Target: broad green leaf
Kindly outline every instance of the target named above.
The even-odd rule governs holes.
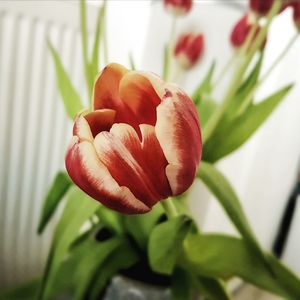
[[[217,107],[217,103],[212,99],[206,96],[204,98],[203,96],[200,102],[197,106],[197,110],[200,121],[201,127],[204,128],[207,122]]]
[[[90,284],[89,289],[88,299],[93,300],[97,300],[101,298],[99,296],[111,278],[119,272],[119,271],[127,269],[137,263],[138,257],[136,253],[132,248],[129,243],[126,242],[122,244],[112,252],[98,270],[98,272],[94,278],[94,281]]]
[[[171,280],[171,286],[172,300],[191,300],[195,298],[195,294],[194,296],[195,291],[192,285],[192,277],[189,273],[184,270],[180,268],[175,268],[172,275]]]
[[[268,266],[265,256],[260,247],[252,231],[242,207],[238,198],[236,194],[230,184],[220,171],[217,170],[212,164],[202,161],[198,172],[198,176],[215,196],[225,211],[232,222],[248,244],[256,254],[258,258],[265,262],[265,265]]]
[[[202,81],[198,86],[192,95],[192,98],[193,100],[196,105],[201,102],[203,94],[210,94],[212,89],[212,79],[214,72],[215,66],[215,62],[213,62],[210,67],[207,73]]]
[[[225,122],[220,125],[215,132],[215,134],[204,144],[203,153],[203,158],[205,161],[214,162],[236,150],[249,139],[252,134],[258,129],[269,116],[277,106],[284,98],[291,89],[292,85],[290,85],[277,92],[258,104],[252,105],[241,115],[227,123]]]
[[[160,204],[157,204],[149,213],[141,215],[124,215],[123,220],[125,229],[134,239],[137,243],[141,249],[145,250],[147,249],[148,241],[150,234],[154,227],[157,223],[164,213],[162,208]]]
[[[212,300],[230,300],[231,298],[226,288],[225,284],[222,280],[214,278],[206,277],[202,276],[198,276],[192,281],[194,281],[194,285],[200,290],[201,294]]]
[[[192,225],[192,220],[186,216],[181,215],[175,218],[171,219],[166,222],[160,224],[155,227],[152,232],[149,239],[148,251],[149,261],[152,269],[156,272],[164,274],[171,274],[176,264],[179,253],[180,254],[183,242]]]
[[[3,291],[0,292],[0,300],[30,300],[35,299],[38,289],[40,283],[40,279],[36,279],[29,282],[12,289],[7,290]]]
[[[48,42],[49,49],[50,49],[55,66],[56,75],[58,87],[64,104],[65,109],[69,117],[73,119],[79,111],[83,110],[83,106],[80,99],[79,95],[75,89],[68,75],[63,66],[60,58],[58,54],[51,44],[52,43]]]
[[[123,216],[119,213],[108,208],[104,206],[100,206],[98,210],[96,211],[96,215],[99,217],[100,223],[107,227],[116,233],[120,233],[119,234],[123,233],[124,230],[122,222],[124,222],[122,220]]]
[[[256,258],[256,256],[246,242],[241,239],[224,235],[194,234],[195,235],[189,235],[185,241],[184,248],[184,257],[181,264],[185,266],[194,274],[205,276],[217,277],[226,279],[237,276],[248,282],[271,292],[279,295],[286,299],[293,300],[300,299],[300,280],[283,266],[275,257],[269,255],[268,259],[274,271],[273,275],[268,272],[262,262]]]
[[[100,205],[76,187],[75,186],[68,192],[68,200],[61,218],[55,230],[50,251],[38,297],[39,300],[45,300],[49,299],[49,294],[54,277],[55,272],[56,272],[65,256],[71,244],[78,235],[81,227],[88,219],[91,215],[92,216],[99,206]]]
[[[96,24],[96,28],[94,40],[92,55],[91,61],[90,63],[92,71],[92,80],[94,81],[97,74],[98,74],[99,70],[99,50],[101,38],[103,31],[103,24],[106,7],[104,3],[99,9]]]
[[[170,60],[169,51],[169,47],[166,45],[164,48],[164,52],[163,69],[162,78],[165,80],[167,80],[169,76],[170,68]]]
[[[72,185],[72,182],[69,177],[67,173],[62,171],[57,174],[45,199],[40,219],[38,229],[38,233],[41,234],[56,210],[56,208],[67,192]]]

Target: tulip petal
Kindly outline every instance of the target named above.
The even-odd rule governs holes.
[[[73,135],[78,137],[80,141],[85,141],[83,140],[89,141],[93,141],[93,136],[89,125],[87,120],[81,115],[79,115],[78,117],[77,115],[73,128]]]
[[[198,117],[195,107],[192,101],[180,88],[173,84],[166,83],[157,76],[150,74],[145,74],[151,83],[158,95],[162,100],[161,104],[157,107],[157,122],[155,126],[156,135],[166,158],[169,164],[166,168],[166,172],[173,194],[177,195],[184,192],[192,183],[200,160],[202,147],[201,136]]]
[[[136,198],[128,188],[123,186],[120,186],[111,175],[106,167],[99,159],[92,143],[86,141],[80,142],[78,137],[73,136],[66,155],[66,167],[69,174],[73,181],[84,191],[93,198],[110,208],[120,212],[129,214],[144,213],[150,210],[150,208]]]
[[[129,107],[124,103],[120,97],[119,90],[119,86],[120,82],[124,75],[128,73],[129,71],[121,65],[113,63],[106,66],[100,74],[96,80],[94,88],[94,110],[103,109],[111,109],[116,111],[115,122],[118,123],[125,123],[130,124],[137,130],[139,130],[138,126],[138,122],[136,119],[136,117]]]
[[[93,137],[95,137],[99,132],[104,131],[109,131],[111,127],[114,122],[116,111],[115,111],[111,109],[100,109],[102,110],[97,110],[90,113],[84,116],[84,117],[87,121],[90,127]]]
[[[129,124],[114,124],[109,132],[103,132],[97,135],[94,142],[97,153],[101,160],[106,166],[111,174],[118,183],[123,186],[127,186],[130,190],[137,198],[142,200],[147,206],[152,207],[158,201],[171,194],[168,182],[166,178],[156,186],[158,179],[152,182],[155,170],[151,170],[150,161],[146,162],[146,159],[150,157],[150,151],[153,150],[151,162],[153,162],[157,156],[157,170],[162,179],[167,163],[157,141],[151,149],[143,150],[143,147],[149,146],[150,134],[145,135],[143,146],[135,130]],[[154,141],[153,134],[151,141]],[[147,130],[143,128],[145,134]]]
[[[120,82],[119,90],[122,101],[132,110],[135,115],[137,119],[139,124],[146,124],[155,125],[156,121],[156,107],[160,104],[161,100],[158,96],[149,80],[139,72],[129,72],[124,76]]]

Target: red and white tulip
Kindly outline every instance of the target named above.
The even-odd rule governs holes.
[[[231,43],[233,47],[237,49],[243,46],[244,42],[246,41],[247,37],[251,30],[252,26],[254,26],[254,24],[252,16],[248,14],[245,14],[242,18],[238,20],[231,33],[230,38]],[[254,35],[252,42],[253,42],[260,30],[260,27],[258,27]]]
[[[164,0],[164,5],[167,11],[174,16],[183,16],[185,15],[191,10],[193,2],[192,0]]]
[[[66,168],[73,181],[84,191],[93,198],[110,208],[125,214],[135,214],[148,212],[159,201],[168,197],[180,194],[187,190],[193,182],[200,159],[202,147],[199,121],[195,107],[191,99],[176,85],[167,83],[152,73],[130,71],[118,64],[110,64],[102,72],[96,81],[94,88],[94,110],[86,115],[79,115],[75,120],[72,138],[66,154]]]
[[[188,69],[195,65],[200,58],[202,57],[204,50],[204,35],[201,33],[193,34],[195,33],[186,33],[188,34],[183,34],[179,37],[174,49],[174,56],[179,65],[184,69]]]

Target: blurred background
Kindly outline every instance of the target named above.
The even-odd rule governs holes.
[[[71,123],[67,117],[57,89],[53,63],[47,44],[48,38],[58,51],[75,86],[87,104],[79,31],[79,1],[0,1],[0,198],[0,288],[9,287],[27,280],[42,272],[55,222],[54,218],[43,237],[36,234],[43,199],[56,172],[64,168],[64,153],[71,134]],[[259,240],[265,248],[271,250],[287,203],[298,178],[300,151],[300,83],[300,43],[299,39],[288,54],[284,61],[277,66],[273,73],[259,91],[258,98],[267,96],[277,87],[296,82],[291,92],[270,118],[243,147],[220,162],[219,166],[236,189],[255,232]],[[133,58],[137,68],[161,74],[164,44],[168,40],[172,19],[164,13],[161,1],[108,0],[107,27],[109,62],[117,62],[129,67],[129,53]],[[195,2],[195,7],[189,15],[178,22],[178,32],[191,31],[202,31],[205,36],[205,55],[194,68],[178,78],[178,83],[188,92],[192,92],[211,64],[214,59],[219,70],[226,64],[233,50],[229,41],[230,31],[246,8],[247,0],[229,1],[200,0]],[[236,233],[218,204],[197,181],[192,188],[190,204],[195,217],[203,230]],[[269,34],[263,70],[268,67],[296,32],[288,9],[276,19]],[[296,206],[283,256],[285,263],[300,276],[300,205]],[[102,1],[88,1],[89,33],[92,37],[96,16],[96,7]],[[221,95],[228,81],[226,77],[218,89],[217,98]]]

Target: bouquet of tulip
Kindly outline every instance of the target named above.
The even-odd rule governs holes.
[[[42,277],[26,286],[5,294],[4,299],[25,299],[26,292],[33,291],[27,299],[49,300],[63,295],[68,299],[103,299],[112,278],[117,274],[150,284],[165,286],[171,291],[168,299],[194,299],[201,295],[201,299],[232,300],[227,284],[230,279],[236,277],[287,299],[300,300],[300,279],[285,267],[277,258],[262,250],[248,222],[237,195],[226,178],[213,164],[241,146],[267,118],[287,94],[293,85],[286,86],[258,103],[254,102],[255,93],[298,37],[298,33],[266,73],[261,76],[261,67],[268,29],[275,18],[283,9],[292,9],[296,28],[300,31],[300,1],[250,0],[248,13],[240,19],[233,29],[230,39],[235,50],[230,66],[234,69],[230,83],[219,104],[211,99],[215,85],[214,63],[191,97],[177,85],[169,82],[174,79],[174,67],[187,72],[200,59],[204,50],[204,37],[203,33],[183,34],[176,40],[176,31],[172,30],[169,44],[165,48],[162,78],[152,73],[137,71],[131,58],[131,70],[116,63],[107,64],[98,76],[100,44],[106,53],[105,24],[106,0],[100,9],[96,27],[92,56],[88,55],[85,2],[81,0],[81,26],[84,66],[88,93],[91,100],[90,108],[85,109],[77,92],[70,80],[55,49],[49,44],[55,65],[59,88],[67,113],[74,121],[73,134],[65,158],[67,172],[58,173],[45,200],[38,231],[42,232],[59,204],[64,199],[65,207],[55,230],[47,263]],[[205,234],[196,224],[187,206],[188,189],[196,178],[200,179],[217,199],[239,233],[240,237],[218,234]],[[164,0],[164,6],[174,19],[187,14],[192,8],[192,0]],[[220,73],[225,74],[229,65]]]

